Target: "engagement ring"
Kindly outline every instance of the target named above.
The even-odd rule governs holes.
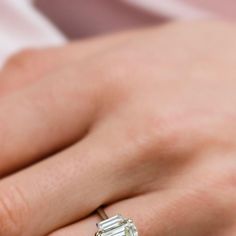
[[[96,236],[138,236],[138,232],[136,227],[134,223],[131,219],[125,218],[122,215],[118,214],[114,216],[109,218],[103,209],[101,207],[97,209],[97,212],[102,219],[103,220],[99,223],[97,223],[98,231],[95,235]]]

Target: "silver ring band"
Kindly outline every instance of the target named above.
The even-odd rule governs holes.
[[[103,208],[104,207],[99,207],[96,211],[102,220],[105,220],[109,218],[105,212]]]

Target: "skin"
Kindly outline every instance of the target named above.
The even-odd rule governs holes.
[[[99,205],[106,205],[105,209],[109,217],[119,213],[134,220],[141,236],[234,236],[236,232],[236,126],[235,122],[236,114],[236,72],[235,67],[236,43],[236,34],[235,25],[221,22],[171,23],[160,27],[127,32],[73,43],[59,48],[26,51],[12,57],[2,70],[0,84],[1,95],[0,104],[0,142],[1,146],[0,167],[0,235],[9,236],[61,236],[94,235],[96,228],[95,224],[100,220],[94,212]]]

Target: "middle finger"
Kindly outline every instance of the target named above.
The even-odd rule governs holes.
[[[99,137],[94,134],[90,134],[79,143],[58,154],[27,169],[1,180],[0,185],[0,235],[10,236],[15,235],[34,236],[42,236],[56,229],[80,219],[94,211],[98,206],[132,194],[137,186],[130,179],[129,173],[114,155],[112,145],[108,144],[111,137],[105,139],[99,133]]]

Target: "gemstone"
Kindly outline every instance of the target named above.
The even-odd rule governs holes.
[[[138,236],[138,233],[136,227],[131,219],[126,219],[120,215],[115,215],[117,216],[112,217],[101,222],[97,224],[98,230],[96,236]]]

